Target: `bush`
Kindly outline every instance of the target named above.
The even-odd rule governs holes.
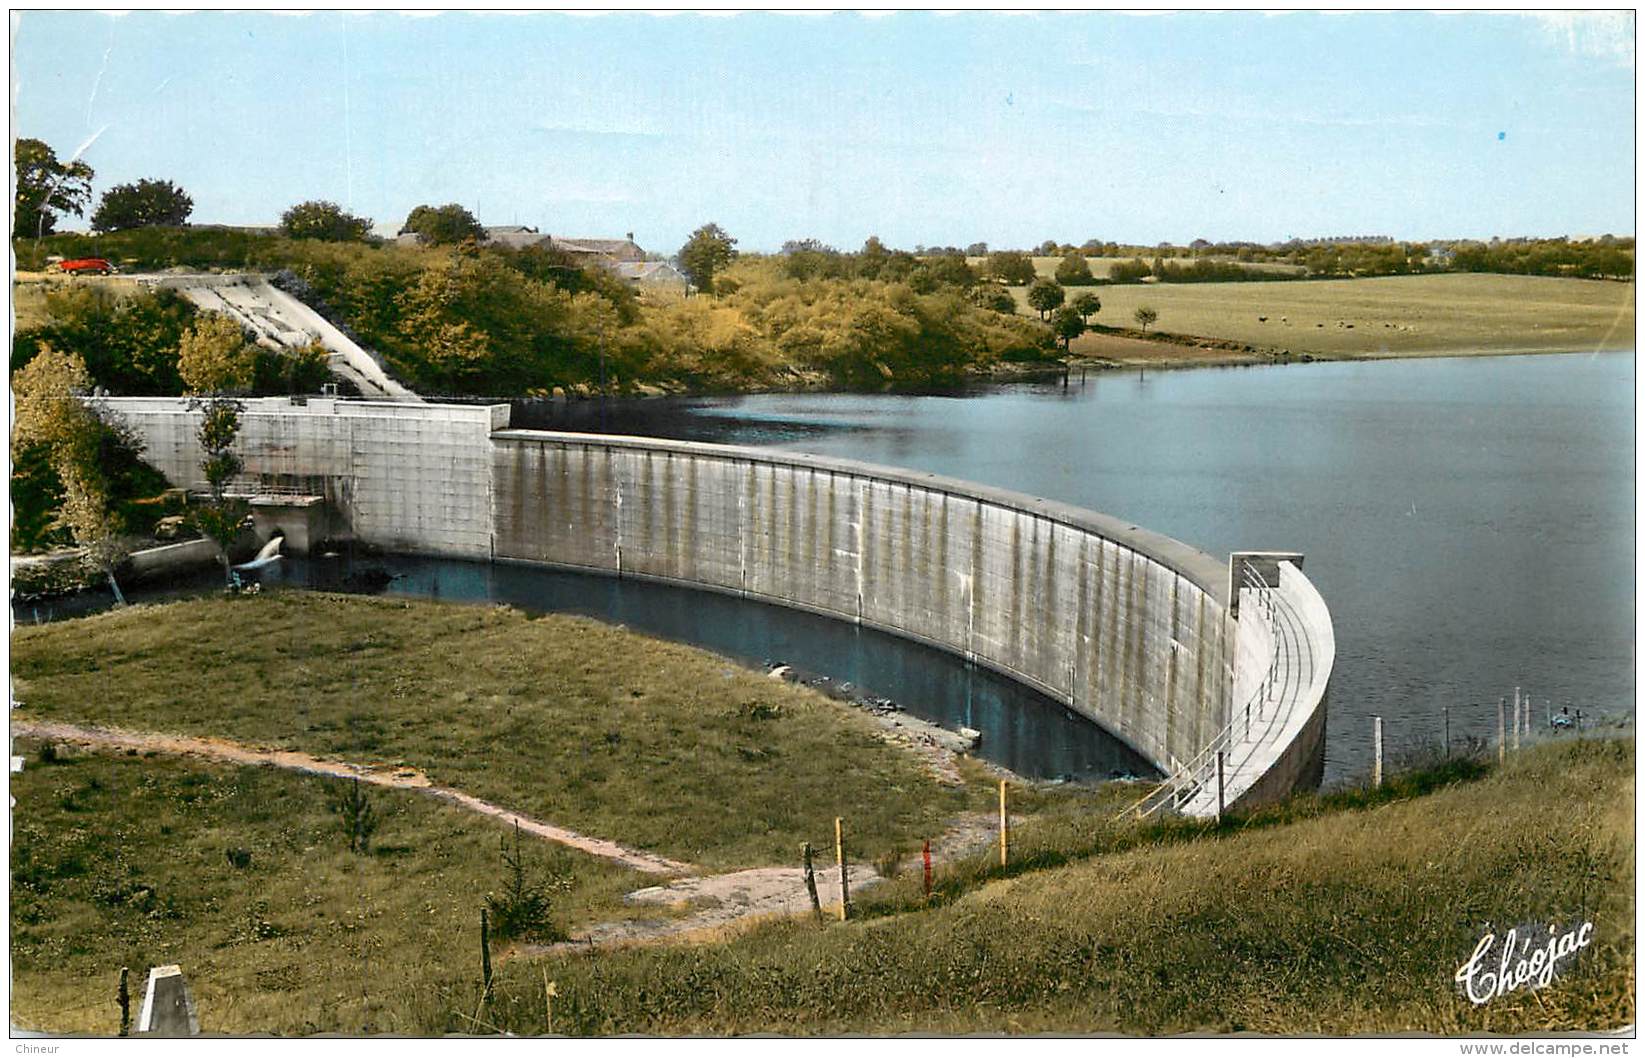
[[[531,940],[547,943],[567,939],[565,931],[551,920],[551,891],[568,887],[563,879],[552,883],[531,880],[520,841],[519,825],[515,823],[512,850],[506,836],[501,843],[501,857],[506,871],[505,888],[501,894],[488,894],[486,901],[491,934],[501,940]]]

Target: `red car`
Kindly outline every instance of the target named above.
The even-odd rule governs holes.
[[[105,258],[92,257],[66,260],[59,262],[58,266],[59,271],[70,274],[84,274],[107,275],[114,271],[112,264]]]

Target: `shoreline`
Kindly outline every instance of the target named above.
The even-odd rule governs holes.
[[[640,382],[603,394],[594,386],[555,387],[551,395],[486,396],[425,394],[428,400],[462,403],[491,403],[525,401],[568,404],[605,398],[627,400],[734,397],[755,395],[870,394],[913,395],[952,392],[972,387],[1059,379],[1074,373],[1141,369],[1188,370],[1199,368],[1259,367],[1331,362],[1359,362],[1550,355],[1567,356],[1636,352],[1634,342],[1590,349],[1542,346],[1479,349],[1455,348],[1394,352],[1336,353],[1251,346],[1231,340],[1172,334],[1162,337],[1118,330],[1099,335],[1099,339],[1117,339],[1130,347],[1147,344],[1147,354],[1106,356],[1079,352],[1065,358],[1031,361],[1003,361],[988,365],[973,365],[958,377],[894,382],[875,388],[841,387],[829,376],[792,370],[787,381],[716,386],[687,386]]]

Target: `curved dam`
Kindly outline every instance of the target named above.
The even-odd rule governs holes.
[[[1293,553],[1247,552],[1220,561],[1182,543],[1105,515],[1011,492],[894,468],[767,450],[655,439],[507,429],[507,406],[418,405],[296,398],[246,401],[240,446],[246,475],[237,485],[269,524],[300,511],[305,534],[343,534],[389,549],[520,562],[661,581],[750,597],[873,627],[951,652],[1035,688],[1115,734],[1169,777],[1144,811],[1167,805],[1193,815],[1269,800],[1318,781],[1322,767],[1326,692],[1335,651],[1329,612]],[[177,399],[127,398],[105,402],[146,441],[146,457],[178,486],[202,488],[194,413]]]

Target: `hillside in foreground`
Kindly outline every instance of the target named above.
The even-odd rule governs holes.
[[[32,1028],[111,1032],[117,969],[177,961],[194,975],[207,1030],[243,1033],[546,1031],[543,979],[555,982],[554,1031],[570,1033],[1118,1032],[1459,1033],[1612,1029],[1634,1021],[1634,746],[1621,739],[1558,740],[1511,756],[1432,761],[1381,788],[1309,796],[1223,824],[1114,820],[1128,786],[1026,785],[1014,792],[1011,867],[1002,870],[988,836],[992,781],[967,761],[954,786],[851,709],[704,653],[588,621],[453,604],[280,593],[144,607],[15,632],[16,728],[55,723],[150,734],[138,745],[64,736],[23,740],[10,894],[16,1020]],[[338,779],[203,759],[180,736],[349,764],[436,783],[595,837],[687,861],[679,869],[736,883],[721,895],[638,909],[625,895],[668,879],[591,850],[527,838],[531,877],[549,885],[555,934],[579,937],[612,920],[697,915],[719,901],[730,912],[716,928],[651,933],[641,946],[532,947],[494,936],[495,997],[481,1010],[477,909],[509,884],[498,846],[508,827],[406,783],[370,792],[380,824],[367,851],[351,851],[340,825]],[[1453,978],[1486,931],[1516,925],[1572,927],[1593,921],[1593,942],[1550,987],[1471,1006]],[[849,820],[856,915],[846,923],[738,915],[743,869],[795,868],[802,840],[829,856],[835,815]],[[919,847],[969,820],[974,839],[938,854],[932,897],[924,897]]]

